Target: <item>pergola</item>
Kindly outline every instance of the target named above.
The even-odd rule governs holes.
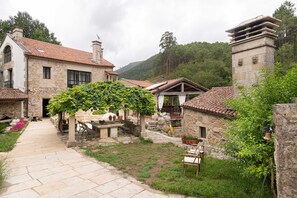
[[[182,117],[182,110],[180,106],[186,101],[204,93],[209,90],[208,89],[204,87],[185,78],[176,78],[178,79],[174,79],[154,84],[148,87],[146,87],[146,90],[149,90],[153,95],[154,93],[155,100],[158,106],[157,107],[159,111],[164,112],[170,113],[171,117]],[[173,100],[177,100],[178,104],[174,104]],[[165,98],[169,99],[167,100],[167,104],[165,104]]]
[[[110,109],[117,111],[121,109],[132,110],[140,114],[141,136],[146,136],[145,127],[145,115],[152,115],[155,111],[155,105],[154,96],[148,91],[138,87],[125,87],[122,83],[118,82],[95,82],[73,87],[66,90],[60,93],[50,100],[48,107],[50,115],[55,115],[59,113],[65,112],[70,115],[69,120],[69,135],[67,143],[67,146],[76,146],[75,133],[75,113],[80,110],[86,111],[90,109],[96,110],[100,112],[105,113]]]

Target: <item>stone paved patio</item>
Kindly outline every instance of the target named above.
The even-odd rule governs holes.
[[[70,148],[66,148],[65,144],[57,137],[57,131],[48,119],[37,122],[31,122],[19,139],[17,145],[11,152],[7,154],[7,167],[8,175],[3,188],[0,193],[0,197],[5,198],[16,197],[29,198],[38,197],[81,197],[85,198],[90,197],[139,197],[143,198],[154,197],[184,197],[176,195],[165,195],[158,191],[153,190],[107,164],[98,162]]]

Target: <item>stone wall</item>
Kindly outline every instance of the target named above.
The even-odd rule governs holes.
[[[4,114],[8,116],[8,117],[15,118],[22,118],[24,114],[23,113],[23,108],[22,101],[1,101],[0,104],[0,114]]]
[[[194,137],[201,138],[200,136],[199,127],[205,127],[206,129],[206,137],[204,140],[205,148],[207,153],[216,152],[221,152],[221,148],[220,147],[222,142],[224,142],[224,136],[226,129],[227,120],[221,117],[188,109],[184,109],[184,116],[182,122],[182,126],[183,132],[181,132],[185,135],[190,135]]]
[[[92,82],[99,82],[106,81],[106,76],[105,71],[112,71],[112,67],[102,67],[72,63],[61,61],[57,61],[30,57],[29,60],[29,94],[29,107],[28,116],[30,117],[35,116],[42,117],[42,99],[49,99],[53,97],[59,93],[67,88],[67,70],[75,70],[88,72],[92,72]],[[51,67],[51,79],[43,79],[43,67]]]
[[[274,111],[275,135],[275,151],[276,173],[277,192],[279,198],[296,197],[297,193],[297,139],[297,104],[282,104],[280,105],[274,105],[273,109]]]

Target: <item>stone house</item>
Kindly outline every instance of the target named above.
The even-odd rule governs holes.
[[[194,137],[198,137],[205,140],[204,143],[208,145],[218,146],[224,139],[224,133],[226,130],[228,120],[233,118],[236,114],[236,112],[226,106],[224,102],[233,98],[233,89],[230,85],[229,87],[215,87],[200,96],[186,102],[182,105],[184,109],[183,123],[182,124],[183,133]]]
[[[16,94],[16,89],[20,91],[24,96],[20,102],[22,104],[12,108],[11,105],[16,102],[10,98],[5,98],[5,105],[0,99],[0,114],[4,114],[9,111],[13,111],[12,114],[17,117],[27,116],[28,117],[48,117],[46,106],[51,98],[68,87],[85,83],[103,81],[116,80],[118,75],[113,71],[114,65],[103,58],[103,49],[100,41],[96,40],[92,42],[92,53],[31,39],[23,37],[23,30],[19,28],[15,28],[11,34],[7,34],[0,48],[0,95],[9,94]],[[10,105],[6,104],[11,101]]]
[[[202,138],[206,144],[206,148],[210,148],[217,147],[220,143],[224,141],[224,133],[225,133],[228,120],[235,116],[236,112],[227,107],[225,101],[234,98],[238,93],[237,88],[243,86],[248,87],[256,85],[258,80],[259,74],[263,68],[267,68],[271,71],[273,71],[274,63],[274,54],[275,48],[274,41],[276,37],[276,29],[280,21],[272,17],[262,15],[243,22],[237,26],[227,31],[231,37],[232,57],[232,79],[235,85],[228,87],[216,87],[205,93],[183,104],[184,110],[184,115],[182,123],[183,133],[191,135],[195,137]]]

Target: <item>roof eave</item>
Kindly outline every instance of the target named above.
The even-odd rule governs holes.
[[[91,64],[78,62],[66,60],[53,58],[46,57],[35,55],[33,55],[33,54],[29,52],[25,52],[25,55],[35,57],[46,59],[54,60],[58,61],[62,61],[72,63],[81,64],[94,66],[105,67],[113,67],[111,68],[116,67],[112,64],[113,65],[107,65],[95,64]]]
[[[226,114],[213,111],[207,109],[197,108],[199,107],[186,106],[182,105],[183,108],[192,110],[197,111],[204,113],[207,113],[213,115],[222,117],[227,119],[231,119],[235,118],[235,115],[230,114]]]

